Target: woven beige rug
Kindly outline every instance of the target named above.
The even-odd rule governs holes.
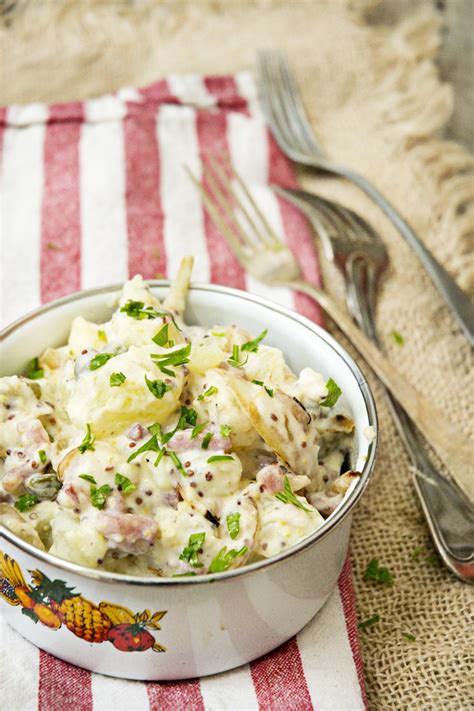
[[[170,72],[224,73],[253,67],[257,48],[282,46],[296,70],[317,134],[330,157],[364,174],[389,196],[440,261],[453,273],[463,288],[473,290],[472,241],[474,233],[474,204],[473,157],[456,144],[443,141],[440,136],[452,109],[452,90],[439,82],[434,62],[440,41],[440,19],[426,6],[393,28],[371,26],[366,15],[378,2],[369,0],[177,2],[73,0],[20,0],[0,21],[0,104],[84,99],[128,85],[145,85]],[[372,709],[432,709],[445,711],[474,709],[473,592],[441,568],[434,554],[411,482],[410,466],[376,384],[372,379],[380,415],[381,448],[375,477],[355,515],[352,540],[359,619],[380,614],[380,623],[361,633],[370,705]],[[473,402],[472,357],[468,346],[412,252],[374,206],[357,189],[338,180],[301,175],[302,183],[359,211],[382,233],[393,262],[380,291],[378,321],[389,355],[411,382],[445,409],[447,417],[469,436]],[[362,580],[366,564],[375,556],[396,575],[394,587],[377,587]],[[340,278],[325,265],[325,284],[330,291],[341,294]],[[404,335],[404,346],[396,345],[390,334],[394,329]],[[467,473],[461,484],[474,495],[474,483]]]

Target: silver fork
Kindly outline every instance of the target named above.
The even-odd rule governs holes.
[[[273,286],[286,286],[304,293],[315,299],[346,335],[410,417],[436,452],[448,470],[459,481],[463,481],[466,471],[470,471],[471,454],[465,440],[453,427],[436,405],[417,392],[355,324],[342,308],[325,292],[302,279],[300,269],[293,254],[273,231],[246,186],[227,161],[225,166],[209,155],[209,159],[203,166],[202,182],[186,170],[201,193],[204,204],[211,218],[227,240],[241,263],[256,279]]]
[[[379,236],[365,220],[351,210],[331,201],[301,190],[292,190],[274,186],[274,190],[302,210],[310,220],[315,231],[320,237],[327,258],[335,263],[343,274],[346,286],[346,299],[349,309],[359,326],[378,347],[383,348],[377,332],[373,307],[375,303],[377,282],[389,263],[388,254]],[[474,510],[459,488],[440,474],[429,457],[422,437],[389,392],[385,390],[388,406],[400,436],[414,467],[414,484],[434,542],[443,562],[455,575],[469,582],[474,582]]]
[[[259,53],[259,81],[265,115],[282,150],[294,161],[346,179],[360,187],[382,210],[415,252],[422,263],[472,345],[474,345],[474,303],[466,293],[459,288],[456,282],[425,246],[407,222],[378,190],[362,176],[349,169],[331,162],[325,155],[321,147],[316,141],[305,111],[299,91],[285,56],[280,51],[267,51]]]

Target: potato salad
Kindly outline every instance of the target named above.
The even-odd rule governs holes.
[[[92,568],[140,576],[177,577],[218,573],[282,553],[314,532],[340,502],[357,473],[350,470],[354,423],[338,402],[337,374],[327,379],[307,366],[296,376],[287,365],[281,351],[271,346],[271,324],[260,333],[249,333],[237,325],[189,326],[184,321],[185,302],[193,260],[185,258],[166,299],[162,303],[139,275],[126,283],[110,321],[98,324],[79,317],[73,320],[67,344],[34,357],[23,374],[0,378],[0,522],[28,542],[63,559]]]

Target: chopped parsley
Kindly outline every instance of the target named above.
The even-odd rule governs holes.
[[[189,357],[191,350],[191,343],[188,344],[171,352],[158,354],[151,354],[151,358],[163,373],[173,376],[175,375],[174,371],[170,370],[168,366],[172,366],[177,367],[177,366],[184,365],[190,361]]]
[[[390,333],[395,343],[400,346],[404,345],[405,341],[404,337],[403,337],[398,331],[394,330]]]
[[[187,408],[186,406],[181,406],[179,419],[175,429],[176,430],[184,429],[187,424],[194,427],[196,424],[198,415],[197,411],[191,408]]]
[[[246,364],[248,357],[244,360],[240,361],[240,350],[238,345],[234,344],[232,352],[232,356],[227,359],[227,362],[234,367],[239,368]]]
[[[89,370],[93,371],[103,366],[112,358],[116,356],[116,354],[110,353],[99,353],[91,359],[89,366]]]
[[[119,491],[126,495],[136,490],[136,486],[128,477],[124,476],[117,472],[115,475],[115,483],[117,486]]]
[[[263,387],[269,396],[272,397],[274,396],[274,390],[269,388],[266,386],[265,385],[263,381],[256,380],[252,380],[252,383],[260,386]]]
[[[333,407],[336,403],[342,393],[342,391],[332,378],[329,378],[325,386],[328,391],[328,393],[324,400],[319,403],[321,407]]]
[[[210,442],[214,435],[212,432],[208,432],[205,436],[202,442],[201,447],[203,449],[207,450],[209,446]]]
[[[154,466],[157,467],[161,461],[166,452],[165,448],[161,448],[163,449],[160,449],[157,457],[154,463]]]
[[[217,337],[225,337],[226,335],[226,333],[224,332],[211,332],[211,335]]]
[[[41,449],[39,450],[38,451],[38,455],[41,463],[44,464],[47,462],[47,456],[45,450]]]
[[[177,454],[173,451],[168,451],[167,453],[170,457],[173,462],[178,469],[183,475],[183,476],[187,477],[187,474],[185,469],[182,463]]]
[[[416,641],[416,636],[410,633],[403,632],[402,635],[403,637],[409,641]]]
[[[220,434],[224,437],[228,437],[230,434],[232,429],[231,426],[227,425],[228,424],[224,424],[220,426]]]
[[[197,437],[205,428],[209,423],[209,421],[207,420],[201,424],[194,426],[191,433],[191,439],[193,439]]]
[[[181,330],[177,325],[173,316],[170,311],[157,311],[152,306],[144,307],[144,302],[130,300],[119,310],[125,313],[130,317],[139,320],[162,318],[170,318],[177,329],[177,330]]]
[[[33,380],[40,379],[44,377],[44,371],[39,365],[39,358],[35,357],[28,363],[24,372],[24,376],[28,378]]]
[[[100,340],[104,341],[102,342],[107,342],[107,338],[106,334],[104,330],[98,330],[97,334]]]
[[[201,401],[210,396],[217,393],[218,389],[214,386],[210,386],[206,391],[198,396],[198,401]]]
[[[250,341],[245,343],[241,346],[241,350],[245,352],[258,352],[258,347],[261,341],[266,337],[268,331],[266,328],[258,337]]]
[[[188,545],[184,548],[179,558],[182,560],[187,561],[193,567],[203,567],[203,563],[200,563],[198,557],[206,536],[205,531],[200,533],[191,534],[188,541]]]
[[[214,558],[210,564],[208,572],[213,573],[222,572],[228,569],[233,561],[238,556],[242,556],[248,552],[248,548],[245,546],[238,550],[234,549],[227,551],[227,547],[225,545]]]
[[[233,457],[229,455],[213,455],[207,459],[207,463],[211,463],[219,461],[233,461]]]
[[[358,628],[361,629],[365,629],[370,627],[376,624],[380,621],[380,615],[376,614],[366,620],[363,621],[358,623]]]
[[[94,507],[99,509],[103,509],[106,501],[107,497],[111,491],[111,487],[107,484],[105,484],[98,488],[94,485],[91,485],[90,490],[90,498],[91,502]]]
[[[14,505],[18,511],[23,512],[27,510],[36,504],[39,500],[37,496],[29,494],[21,495],[17,500]]]
[[[145,452],[149,451],[160,452],[161,448],[158,442],[158,434],[153,434],[151,438],[140,447],[136,450],[128,457],[127,462],[128,463],[132,462],[137,456]]]
[[[166,347],[170,343],[169,336],[169,324],[167,323],[162,326],[162,327],[155,335],[152,339],[155,344],[161,347]]]
[[[370,560],[364,573],[363,578],[364,581],[369,582],[373,581],[380,584],[389,585],[393,585],[394,579],[394,575],[390,572],[388,568],[379,566],[379,561],[375,558]]]
[[[154,397],[158,399],[162,399],[165,393],[171,389],[169,385],[168,385],[162,380],[150,380],[145,374],[145,381],[147,386],[149,390],[154,396]]]
[[[86,474],[82,474],[78,477],[92,484],[96,485],[97,483],[95,479],[92,475]]]
[[[86,435],[81,443],[78,447],[79,452],[83,455],[86,450],[95,451],[95,447],[93,445],[95,441],[95,437],[92,436],[90,423],[88,423],[86,427]]]
[[[283,491],[279,492],[275,495],[276,498],[286,504],[291,504],[298,508],[307,512],[311,514],[311,510],[305,507],[299,500],[293,492],[291,488],[290,482],[288,476],[284,476],[284,486]]]
[[[110,375],[110,380],[109,380],[111,388],[112,387],[117,387],[121,385],[125,382],[126,378],[126,376],[121,372],[115,372]]]
[[[226,521],[228,532],[232,540],[236,539],[240,531],[240,519],[241,513],[235,513],[234,514],[230,514],[226,517]]]

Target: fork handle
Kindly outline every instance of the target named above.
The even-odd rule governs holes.
[[[414,484],[430,531],[437,550],[448,569],[463,580],[474,584],[474,510],[456,484],[441,475],[429,458],[425,444],[414,423],[410,421],[401,407],[393,398],[388,390],[383,388],[387,403],[396,427],[414,467]],[[372,308],[373,301],[366,290],[367,286],[363,273],[355,273],[347,284],[353,285],[353,289],[346,291],[346,299],[349,310],[360,327],[377,346],[382,349]]]
[[[412,421],[416,422],[418,428],[437,453],[444,465],[468,496],[472,496],[467,483],[467,477],[472,475],[472,464],[474,457],[466,444],[467,438],[463,438],[452,426],[446,415],[414,389],[405,378],[361,331],[343,309],[328,295],[316,287],[301,279],[287,284],[289,288],[295,289],[315,299],[348,338],[409,416]]]
[[[319,159],[313,166],[344,178],[359,186],[381,209],[415,252],[444,299],[469,341],[474,347],[474,301],[457,284],[453,278],[435,258],[406,221],[387,199],[367,180],[357,173],[343,167],[328,162],[323,165]]]

